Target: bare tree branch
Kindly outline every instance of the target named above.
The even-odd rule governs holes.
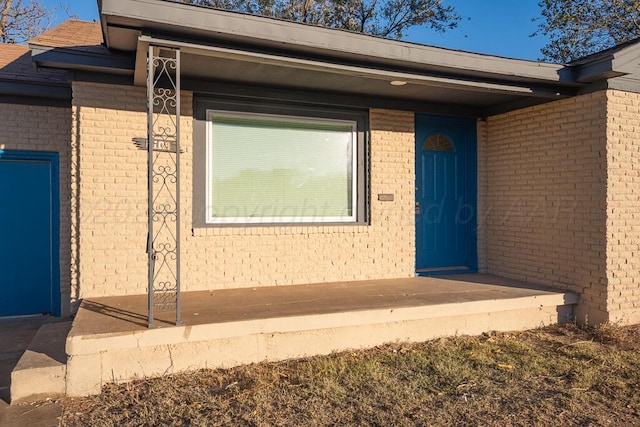
[[[561,62],[568,62],[587,55],[616,45],[640,36],[640,0],[540,0],[541,17],[535,20],[539,22],[538,29],[533,35],[541,34],[549,38],[549,43],[542,49],[543,59]]]
[[[36,0],[0,0],[0,42],[5,43],[22,43],[46,30],[48,27],[52,16],[53,10],[46,9],[41,3]]]
[[[256,7],[249,8],[235,0],[175,0],[175,1],[238,11],[306,23],[387,37],[402,38],[410,27],[424,26],[441,32],[455,27],[461,18],[455,11],[453,7],[445,4],[447,0],[257,0]]]
[[[8,37],[6,29],[9,16],[9,11],[12,4],[12,0],[5,0],[4,2],[0,2],[0,40],[5,44]]]

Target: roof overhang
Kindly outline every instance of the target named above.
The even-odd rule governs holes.
[[[596,87],[615,89],[633,92],[640,93],[640,39],[635,39],[621,45],[613,47],[604,51],[593,54],[569,64],[568,67],[573,68],[576,73],[576,81],[583,83],[587,83],[592,84]]]
[[[285,53],[294,53],[301,56],[314,56],[354,62],[373,63],[422,69],[437,72],[454,72],[471,76],[504,77],[560,82],[564,67],[560,65],[512,59],[440,48],[375,37],[367,35],[268,18],[207,8],[164,0],[100,0],[100,15],[106,44],[109,48],[133,52],[137,48],[136,37],[142,33],[178,35],[186,39],[223,43]]]
[[[29,44],[33,61],[40,67],[57,68],[61,68],[71,70],[79,70],[100,73],[123,75],[132,75],[134,63],[133,59],[131,55],[115,53],[103,46],[93,46],[89,49],[78,48],[74,47],[52,47],[39,45],[31,43]]]
[[[622,45],[611,48],[604,51],[593,54],[573,62],[567,66],[576,69],[576,81],[583,83],[587,83],[612,79],[624,76],[631,78],[640,79],[640,40],[636,39]]]
[[[134,84],[146,85],[146,56],[149,45],[181,49],[181,73],[183,81],[224,83],[239,86],[269,87],[293,90],[374,97],[394,100],[455,105],[493,113],[575,95],[594,82],[624,77],[628,85],[628,73],[635,73],[638,55],[637,46],[567,66],[499,57],[445,49],[274,19],[218,10],[164,0],[98,0],[102,30],[105,42],[103,50],[80,51],[73,49],[32,46],[34,58],[39,65],[110,74],[132,75]],[[405,86],[394,86],[389,83],[398,80],[406,82]]]
[[[202,42],[179,40],[170,37],[141,34],[138,38],[134,83],[141,85],[146,84],[146,55],[149,45],[181,49],[181,72],[184,78],[219,80],[235,83],[360,95],[374,95],[381,97],[438,103],[456,103],[481,107],[512,102],[521,97],[533,97],[548,100],[569,96],[572,89],[542,84],[524,84],[516,80],[484,79],[445,73],[428,72],[404,67],[382,67],[378,64],[369,64],[323,60],[316,58],[269,53],[263,50],[241,49]],[[390,85],[391,81],[403,81],[408,84],[402,86]]]
[[[183,79],[211,80],[242,84],[368,96],[434,103],[446,103],[485,108],[508,105],[524,99],[540,102],[572,96],[580,87],[566,76],[573,73],[558,65],[511,59],[444,49],[273,19],[200,7],[162,0],[103,0],[99,2],[102,28],[106,45],[111,49],[136,53],[134,83],[140,85],[146,84],[146,53],[149,45],[179,48],[181,52],[181,72]],[[408,83],[403,86],[394,86],[389,83],[398,80]]]

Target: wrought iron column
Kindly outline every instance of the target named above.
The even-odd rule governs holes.
[[[180,300],[180,121],[180,50],[149,45],[147,64],[148,128],[147,146],[148,160],[148,236],[147,241],[148,263],[148,325],[151,329],[154,325],[154,313],[162,311],[175,311],[175,325],[181,325]]]

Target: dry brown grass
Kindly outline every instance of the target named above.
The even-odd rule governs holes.
[[[207,370],[105,387],[101,395],[87,398],[63,400],[62,426],[209,426],[213,425],[280,426],[360,425],[371,426],[491,425],[501,426],[522,425],[640,425],[640,327],[617,327],[581,328],[574,325],[564,325],[517,333],[445,338],[418,344],[386,345],[371,350],[347,352],[321,357],[275,363],[265,363],[224,370]]]

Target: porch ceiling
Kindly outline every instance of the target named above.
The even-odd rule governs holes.
[[[223,81],[239,84],[350,94],[436,103],[458,104],[479,107],[489,107],[513,102],[526,97],[545,99],[555,99],[568,96],[566,89],[538,88],[507,82],[466,80],[449,76],[420,73],[409,70],[392,70],[340,63],[290,57],[252,51],[241,51],[224,47],[199,45],[162,38],[140,35],[138,45],[134,81],[138,85],[146,84],[146,55],[148,44],[181,48],[181,72],[183,79],[190,79]],[[398,80],[408,82],[403,86],[395,86],[390,83]]]

